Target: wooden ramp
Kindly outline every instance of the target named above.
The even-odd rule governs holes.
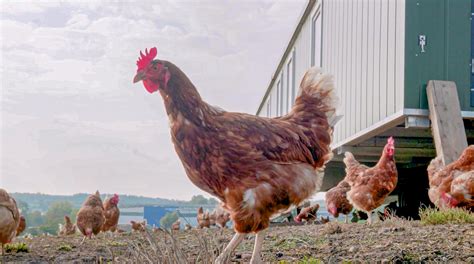
[[[441,156],[445,165],[450,163],[458,159],[464,149],[467,148],[467,140],[459,102],[456,84],[453,82],[449,81],[429,80],[427,88],[427,93],[430,113],[430,117],[432,125],[432,132],[434,141],[436,148],[437,156]]]

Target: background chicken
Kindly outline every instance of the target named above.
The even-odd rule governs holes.
[[[385,199],[395,188],[397,184],[398,177],[394,155],[395,151],[394,140],[391,136],[387,141],[379,161],[374,167],[370,168],[359,163],[350,152],[346,152],[345,155],[344,162],[346,166],[346,174],[345,181],[349,184],[351,189],[347,193],[347,198],[356,209],[366,212],[368,215],[368,224],[372,223],[372,219],[371,212],[378,207],[382,205]]]
[[[286,116],[274,118],[265,118],[247,114],[228,112],[205,103],[187,76],[176,66],[168,61],[154,60],[157,53],[156,47],[141,53],[137,64],[138,68],[133,82],[143,81],[146,90],[151,93],[160,91],[170,122],[172,142],[190,180],[201,189],[219,198],[230,213],[236,234],[219,258],[216,263],[227,263],[231,253],[248,233],[256,233],[255,246],[250,262],[259,262],[261,247],[265,235],[261,232],[269,226],[271,216],[307,199],[320,187],[322,176],[318,171],[333,157],[330,147],[333,129],[337,119],[335,108],[335,96],[332,77],[315,68],[308,70],[302,80],[299,94],[292,109]]]
[[[58,235],[61,236],[66,236],[75,234],[76,230],[76,225],[72,223],[72,222],[69,216],[65,215],[64,218],[65,223],[64,224],[59,224],[59,228]]]
[[[10,243],[15,236],[20,222],[20,215],[15,199],[8,194],[5,190],[0,188],[0,242],[2,246],[2,257],[4,254],[4,244]]]
[[[132,220],[133,221],[130,221],[132,231],[136,231],[141,232],[145,231],[146,227],[146,221],[137,222]]]
[[[325,199],[326,205],[328,212],[336,218],[341,214],[345,214],[345,223],[349,223],[348,222],[349,215],[353,208],[352,203],[351,205],[347,198],[347,193],[350,189],[350,185],[344,180],[340,182],[336,186],[327,191],[325,195]]]
[[[172,224],[171,229],[171,230],[178,231],[180,230],[181,223],[180,219],[178,219]]]
[[[451,207],[463,207],[472,210],[473,206],[474,186],[474,177],[472,172],[474,169],[474,145],[470,145],[464,150],[459,159],[445,166],[442,161],[441,157],[437,157],[431,161],[428,167],[429,186],[430,186],[428,193],[431,202],[440,208]]]
[[[319,204],[316,204],[309,206],[302,209],[300,213],[295,217],[295,221],[298,222],[306,221],[307,223],[312,222],[316,220],[317,218],[317,211],[319,210],[320,206]]]
[[[102,201],[98,191],[94,194],[88,196],[80,209],[77,214],[76,221],[76,225],[80,232],[84,235],[84,239],[87,237],[92,239],[92,234],[97,235],[100,231],[105,220],[104,217],[104,211]]]
[[[20,217],[20,221],[18,227],[16,231],[16,236],[19,236],[26,228],[26,221],[25,217],[21,215]]]
[[[230,213],[229,213],[221,207],[220,206],[214,210],[215,219],[215,223],[218,227],[222,228],[226,228],[226,224],[230,221]]]
[[[105,223],[102,227],[102,231],[104,232],[109,231],[114,232],[116,231],[120,215],[120,211],[118,207],[119,199],[119,195],[115,194],[111,197],[106,199],[103,204],[104,210]]]
[[[197,218],[198,228],[203,228],[205,227],[210,229],[211,223],[209,212],[204,212],[203,208],[201,206],[199,209],[198,207]]]

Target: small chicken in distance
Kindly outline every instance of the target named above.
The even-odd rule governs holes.
[[[193,227],[189,224],[186,224],[185,226],[185,230],[191,230],[192,228]]]
[[[61,236],[66,236],[75,234],[76,230],[76,225],[72,223],[72,222],[69,216],[65,215],[64,218],[65,223],[64,224],[59,224],[59,230],[58,235]]]
[[[111,198],[107,198],[104,202],[103,204],[104,210],[105,222],[103,226],[102,227],[102,231],[104,232],[109,231],[114,232],[116,231],[120,215],[120,211],[118,207],[119,200],[119,196],[115,193]]]
[[[346,166],[346,174],[345,181],[349,184],[351,189],[347,193],[347,198],[352,205],[358,210],[365,211],[368,215],[368,223],[371,224],[372,222],[371,212],[378,207],[382,205],[385,199],[396,187],[398,179],[396,164],[394,158],[395,150],[394,139],[391,137],[388,139],[378,163],[374,167],[370,168],[359,163],[350,152],[345,152],[345,157],[343,161]]]
[[[4,244],[11,242],[15,236],[20,222],[20,213],[17,206],[15,199],[8,194],[6,190],[0,188],[0,241],[2,248],[2,257],[4,254]]]
[[[76,219],[76,224],[78,229],[84,236],[83,243],[86,238],[92,238],[92,235],[97,235],[100,231],[105,221],[104,214],[103,204],[98,191],[94,195],[89,195],[78,212]]]
[[[131,220],[133,221],[130,221],[132,231],[142,232],[145,231],[146,225],[146,221],[138,222]]]
[[[197,214],[197,218],[198,228],[203,228],[205,227],[210,229],[211,223],[209,212],[204,212],[203,208],[201,206],[198,210]]]
[[[217,226],[221,228],[226,228],[226,224],[230,221],[230,213],[224,210],[223,208],[219,207],[219,208],[215,210],[216,219],[215,221]]]
[[[314,205],[303,208],[300,213],[296,216],[294,220],[299,223],[303,221],[305,221],[308,223],[310,223],[316,220],[317,218],[317,212],[319,209],[319,204],[314,204]]]
[[[175,231],[179,231],[180,229],[181,223],[180,219],[178,219],[172,224],[171,229],[171,230]]]
[[[19,236],[26,228],[26,221],[25,217],[21,215],[20,218],[20,222],[16,232],[16,236]]]
[[[325,195],[325,199],[326,205],[328,212],[336,218],[341,214],[345,214],[345,223],[349,223],[349,215],[353,208],[352,203],[351,205],[347,198],[347,193],[350,189],[350,185],[344,180],[340,182],[334,187],[327,191]]]
[[[325,219],[322,215],[321,218],[321,223],[324,224],[331,222],[330,221],[330,220],[328,215]]]

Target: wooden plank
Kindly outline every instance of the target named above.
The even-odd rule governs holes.
[[[338,155],[348,151],[355,155],[368,156],[380,156],[384,147],[366,147],[346,146],[342,146],[337,151]],[[422,157],[432,157],[436,156],[436,149],[422,148],[404,148],[396,147],[395,153],[395,157],[399,156]]]
[[[467,146],[467,142],[464,124],[462,119],[456,84],[454,82],[430,80],[427,87],[428,102],[430,111],[430,117],[432,124],[432,131],[438,156],[441,156],[444,164],[448,164],[456,160]]]
[[[380,155],[365,156],[361,155],[355,155],[356,160],[360,162],[361,163],[375,163],[379,161],[380,157]],[[396,162],[399,163],[408,163],[412,162],[412,157],[407,155],[396,155]],[[343,162],[344,157],[343,153],[342,155],[338,155],[334,156],[331,162]]]
[[[431,137],[427,138],[405,138],[395,137],[395,144],[397,148],[429,148],[434,149],[434,143],[432,138]],[[387,142],[388,137],[384,137],[375,137],[360,143],[356,145],[359,147],[384,147]]]

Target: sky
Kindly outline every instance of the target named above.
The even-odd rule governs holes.
[[[136,70],[136,61],[140,50],[156,46],[158,50],[157,58],[171,61],[180,67],[194,83],[204,100],[227,110],[254,114],[305,5],[307,0],[215,1],[80,1],[58,2],[29,1],[4,1],[0,2],[1,60],[0,186],[11,192],[37,192],[55,194],[91,193],[98,189],[104,193],[121,193],[177,199],[187,199],[196,194],[204,194],[188,180],[171,143],[169,128],[161,96],[147,93],[141,84],[131,84]]]

